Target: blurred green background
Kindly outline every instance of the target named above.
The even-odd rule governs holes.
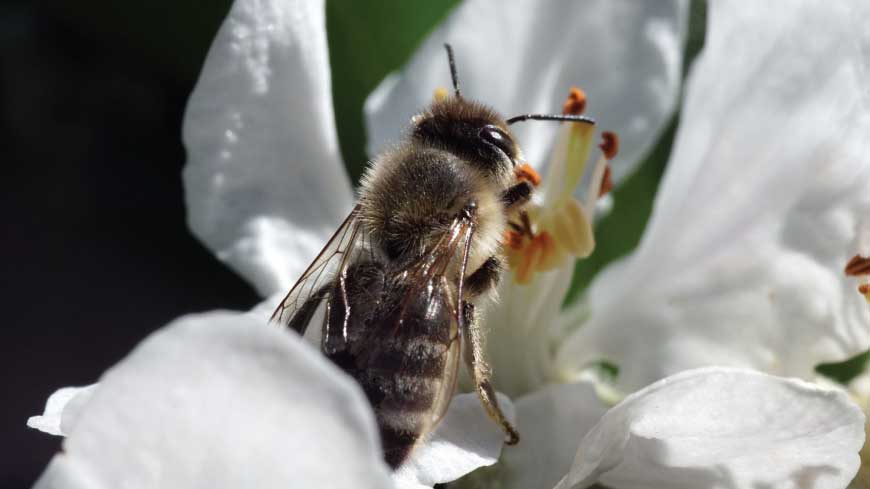
[[[6,213],[5,249],[14,259],[3,265],[6,283],[13,285],[4,296],[8,313],[0,366],[8,392],[3,407],[0,488],[29,487],[59,446],[59,440],[24,427],[25,418],[42,410],[46,396],[59,386],[89,384],[152,330],[185,313],[218,308],[246,309],[258,300],[252,289],[220,264],[187,230],[180,177],[185,155],[180,143],[180,123],[186,102],[213,37],[231,4],[228,0],[206,2],[94,0],[88,3],[10,1],[0,6],[0,132],[6,136],[0,150],[4,173],[1,207]],[[386,74],[401,67],[428,32],[456,6],[457,0],[406,1],[327,0],[327,21],[336,120],[341,147],[350,174],[357,179],[366,161],[361,107],[366,96]],[[676,115],[638,171],[615,191],[615,210],[597,225],[597,251],[591,258],[579,263],[569,300],[575,300],[602,267],[632,250],[640,238],[668,158],[678,119]],[[704,43],[705,2],[693,0],[684,71]],[[867,354],[845,363],[819,367],[824,374],[844,381],[863,369]]]

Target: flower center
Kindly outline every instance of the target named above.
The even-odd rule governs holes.
[[[519,284],[530,283],[536,272],[543,272],[573,263],[574,259],[588,257],[595,247],[592,219],[597,201],[612,189],[609,163],[618,152],[618,136],[611,132],[602,132],[601,153],[591,170],[583,204],[573,196],[585,173],[595,131],[592,125],[563,122],[550,162],[547,178],[543,179],[528,165],[521,165],[515,172],[518,181],[527,180],[543,194],[543,201],[531,203],[511,218],[504,240],[505,248],[514,281]],[[563,107],[563,114],[581,115],[586,106],[586,94],[580,89],[573,86]]]

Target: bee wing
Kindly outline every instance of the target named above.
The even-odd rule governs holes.
[[[355,255],[366,252],[369,248],[363,245],[361,225],[359,218],[359,204],[350,213],[317,256],[290,290],[278,306],[271,317],[271,321],[288,326],[303,335],[319,305],[327,295],[335,279],[347,270]]]
[[[371,328],[366,351],[361,353],[362,366],[371,364],[391,347],[388,339],[402,336],[409,338],[421,335],[446,335],[446,350],[440,355],[443,359],[443,374],[433,401],[425,431],[431,430],[444,415],[455,391],[458,374],[462,332],[464,326],[463,307],[463,279],[466,274],[467,261],[474,231],[474,223],[470,216],[463,213],[454,218],[451,224],[431,250],[401,273],[409,285],[398,302],[398,310],[390,319]],[[422,330],[422,325],[412,317],[421,310],[429,310],[447,305],[450,315],[449,329],[438,333]],[[401,378],[405,373],[414,372],[414,357],[405,359],[407,363],[400,366],[397,375]],[[458,283],[451,283],[447,273],[454,269],[451,265],[459,268]],[[420,307],[420,300],[427,301]]]
[[[474,232],[474,223],[467,214],[457,217],[447,234],[449,236],[458,236],[463,238],[462,248],[458,248],[458,244],[447,246],[443,253],[458,258],[459,270],[455,293],[456,293],[453,314],[456,330],[451,332],[454,336],[451,341],[445,361],[445,375],[438,393],[435,398],[430,429],[436,425],[445,414],[456,389],[459,367],[459,359],[461,355],[461,338],[465,329],[464,302],[464,280],[467,273],[467,265]],[[446,281],[442,269],[440,279],[442,283]]]

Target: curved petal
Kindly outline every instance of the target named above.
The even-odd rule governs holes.
[[[83,406],[88,402],[98,384],[93,384],[85,387],[67,387],[59,389],[49,397],[43,414],[30,417],[27,421],[27,426],[52,435],[65,436],[69,433],[76,422]]]
[[[673,111],[678,93],[687,4],[679,0],[659,2],[636,2],[628,0],[601,0],[577,2],[525,0],[507,3],[491,0],[476,0],[462,3],[425,42],[401,74],[394,74],[384,80],[367,101],[365,108],[370,154],[374,154],[399,135],[412,116],[431,101],[434,88],[452,86],[443,44],[447,42],[454,46],[463,95],[491,105],[504,114],[560,112],[567,90],[574,85],[581,86],[589,96],[589,111],[605,129],[619,132],[621,142],[620,156],[614,167],[614,177],[619,178],[627,174],[653,142]],[[527,159],[541,169],[556,134],[556,126],[544,123],[528,123],[515,128]]]
[[[504,445],[504,433],[500,427],[490,420],[484,410],[476,393],[467,393],[454,397],[447,412],[430,438],[414,450],[409,458],[394,474],[393,479],[398,489],[415,489],[430,488],[439,483],[451,482],[479,468],[496,463]],[[500,405],[509,419],[514,421],[514,408],[509,399],[502,395],[497,395]]]
[[[591,383],[552,384],[516,401],[517,423],[522,438],[520,443],[513,447],[507,447],[498,466],[498,487],[506,489],[551,488],[568,472],[579,444],[587,432],[597,423],[607,410],[598,398],[594,387]]]
[[[324,16],[324,1],[280,0],[237,0],[215,38],[185,114],[183,137],[189,158],[184,173],[189,225],[195,234],[221,259],[248,280],[264,295],[289,287],[324,244],[331,233],[352,208],[352,192],[341,161],[334,123]]]
[[[722,487],[731,489],[782,488],[844,488],[855,474],[860,461],[858,455],[864,439],[864,414],[842,391],[825,389],[799,380],[776,377],[748,370],[724,368],[708,368],[684,372],[656,383],[630,396],[606,413],[599,423],[583,439],[570,472],[557,487],[561,489],[589,486],[597,480],[608,487],[688,489]]]
[[[715,364],[748,366],[769,372],[811,378],[815,364],[845,359],[870,347],[870,307],[856,290],[857,283],[843,274],[844,266],[855,253],[870,253],[870,109],[870,89],[867,82],[870,65],[870,4],[860,1],[829,3],[821,1],[732,3],[711,2],[707,44],[692,72],[675,149],[644,239],[635,254],[597,279],[590,291],[592,318],[559,354],[561,367],[570,371],[601,355],[621,365],[620,384],[629,391],[682,369]]]
[[[90,488],[210,487],[214,488],[359,487],[379,488],[391,487],[387,466],[382,462],[373,413],[358,386],[293,334],[264,325],[247,314],[217,312],[182,318],[151,336],[104,376],[64,442],[64,452],[56,456],[35,487],[40,488]]]

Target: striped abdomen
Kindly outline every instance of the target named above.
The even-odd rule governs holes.
[[[432,429],[446,408],[453,392],[459,343],[446,285],[433,288],[431,293],[395,279],[389,279],[382,265],[369,262],[351,266],[345,284],[345,294],[341,294],[340,283],[330,296],[323,348],[325,354],[359,382],[373,407],[380,431],[385,461],[395,469],[404,461],[417,441]],[[348,299],[350,314],[346,316],[345,295]]]

